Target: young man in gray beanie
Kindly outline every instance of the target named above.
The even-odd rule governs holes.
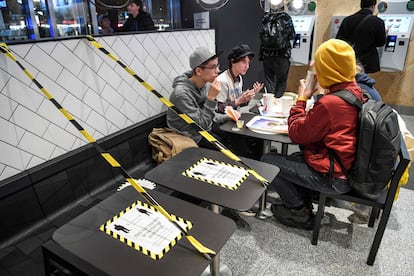
[[[360,4],[361,8],[358,12],[345,18],[340,27],[336,38],[344,40],[354,47],[356,58],[360,61],[364,68],[366,73],[374,73],[380,71],[379,56],[377,51],[377,47],[382,47],[386,41],[386,36],[385,25],[383,20],[373,15],[377,0],[361,0]]]
[[[200,126],[207,131],[212,131],[213,125],[222,123],[228,119],[228,116],[224,114],[219,114],[215,112],[217,102],[215,97],[219,94],[221,87],[219,81],[216,79],[219,73],[218,55],[212,52],[206,47],[199,47],[191,54],[189,59],[191,70],[184,73],[173,80],[173,91],[170,97],[170,101],[182,112],[186,114]],[[172,111],[168,109],[167,114],[167,125],[178,132],[193,139],[199,146],[209,148],[215,148],[205,139],[190,125]]]

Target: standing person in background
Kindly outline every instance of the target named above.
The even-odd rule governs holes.
[[[142,0],[131,0],[128,5],[127,8],[129,13],[129,17],[128,18],[124,24],[123,29],[123,31],[131,32],[132,31],[136,31],[155,30],[154,22],[153,21],[150,14],[144,11],[143,9],[143,5]]]
[[[110,34],[114,32],[113,28],[111,26],[111,22],[108,16],[106,15],[105,15],[98,18],[98,22],[101,28],[100,33],[103,34]]]
[[[281,0],[279,4],[271,4],[270,12],[266,12],[262,20],[262,30],[260,34],[261,43],[260,50],[259,60],[263,61],[263,66],[265,77],[265,85],[268,91],[274,94],[279,99],[285,92],[290,65],[291,49],[292,47],[291,42],[296,36],[292,19],[284,10],[284,1]]]
[[[233,48],[231,52],[227,57],[229,65],[228,69],[220,74],[217,78],[221,84],[221,90],[216,99],[218,103],[217,111],[224,114],[226,106],[230,106],[235,109],[239,109],[239,107],[247,105],[257,92],[259,92],[265,86],[261,83],[255,82],[252,89],[250,89],[243,91],[243,80],[242,76],[246,74],[249,68],[250,63],[254,56],[254,54],[248,45],[238,45]]]
[[[373,14],[377,0],[361,0],[360,5],[361,9],[356,13],[345,18],[342,23],[337,34],[336,38],[347,41],[351,46],[352,44],[356,53],[356,57],[362,64],[366,73],[374,73],[380,71],[380,67],[379,56],[376,48],[385,45],[386,39],[386,33],[384,21]]]

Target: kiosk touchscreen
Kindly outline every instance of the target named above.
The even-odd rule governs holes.
[[[388,15],[384,14],[380,14],[377,16],[384,20],[386,30],[388,30],[385,44],[380,53],[380,61],[381,71],[399,71],[403,70],[407,53],[408,48],[412,29],[413,25],[414,15],[406,14],[392,14]]]
[[[308,65],[311,58],[312,44],[312,38],[314,26],[315,19],[315,15],[292,15],[292,20],[295,28],[296,36],[293,42],[292,52],[291,59],[291,65]]]
[[[387,31],[386,42],[384,46],[379,49],[381,71],[400,71],[404,69],[405,62],[408,49],[414,21],[414,1],[392,0],[394,1],[380,1],[377,6],[379,12],[378,17],[383,20]]]

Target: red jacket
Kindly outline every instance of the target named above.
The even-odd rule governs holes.
[[[306,105],[306,101],[298,101],[295,106],[291,108],[290,115],[288,120],[289,130],[289,135],[292,141],[303,146],[303,150],[306,163],[315,170],[321,173],[329,173],[330,164],[328,148],[334,149],[338,155],[346,169],[350,169],[355,159],[356,154],[357,135],[358,113],[358,109],[337,96],[329,96],[329,93],[336,91],[345,89],[350,91],[355,94],[358,98],[362,99],[362,92],[356,82],[336,84],[330,87],[330,92],[321,98],[315,103],[313,108],[306,114],[305,109]],[[338,177],[343,175],[342,171],[339,164],[335,161],[334,176]]]

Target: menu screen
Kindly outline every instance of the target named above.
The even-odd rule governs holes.
[[[412,30],[410,30],[411,16],[388,15],[379,15],[380,18],[383,19],[385,26],[389,33],[408,33]]]
[[[295,32],[306,32],[311,31],[313,26],[311,26],[312,22],[312,16],[294,16],[292,18],[295,30]]]

